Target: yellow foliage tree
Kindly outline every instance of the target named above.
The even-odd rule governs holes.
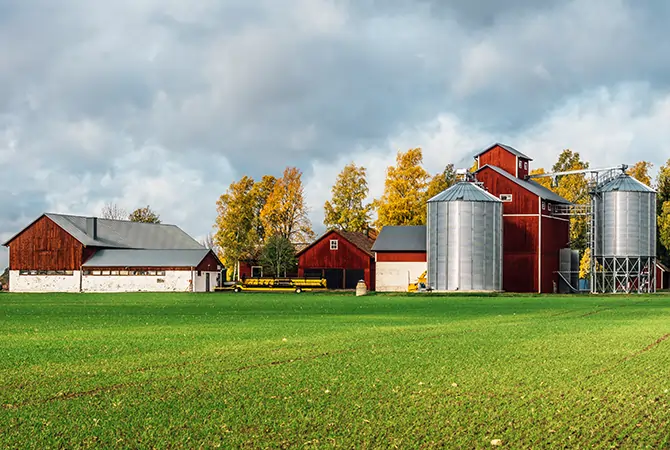
[[[550,177],[543,177],[539,178],[535,178],[531,180],[547,188],[548,189],[553,190],[551,179]],[[537,175],[544,174],[547,172],[542,168],[531,170],[530,175]]]
[[[250,194],[254,185],[254,180],[245,175],[241,180],[231,183],[228,189],[217,201],[217,210],[218,214],[215,222],[216,232],[214,239],[215,244],[220,247],[228,272],[233,278],[237,280],[237,264],[239,260],[248,257],[255,246],[253,228],[254,213]]]
[[[552,189],[556,193],[572,203],[579,204],[588,204],[590,200],[588,181],[584,174],[572,174],[558,177],[556,187]],[[588,216],[573,216],[570,221],[570,234],[571,248],[583,251],[587,246]],[[589,164],[581,160],[579,153],[566,149],[560,154],[557,162],[552,168],[552,172],[560,172],[574,170],[581,170],[588,169]]]
[[[260,181],[254,183],[253,187],[249,193],[253,213],[252,231],[255,235],[254,237],[258,243],[257,253],[266,239],[266,232],[261,217],[261,212],[265,206],[268,198],[273,191],[277,180],[274,176],[268,175],[264,175]]]
[[[399,151],[396,158],[396,166],[387,167],[384,192],[381,198],[374,201],[373,205],[377,212],[376,228],[380,230],[383,226],[392,225],[424,225],[426,216],[425,193],[429,175],[422,166],[422,149],[414,148],[403,153]]]
[[[364,204],[369,190],[366,178],[366,168],[357,166],[352,162],[344,167],[338,176],[335,184],[332,188],[332,199],[324,203],[324,224],[329,228],[334,228],[346,231],[366,231],[369,225],[371,205]]]
[[[274,184],[272,191],[267,198],[267,200],[260,213],[260,217],[266,238],[277,235],[287,238],[293,243],[302,243],[311,241],[314,237],[304,196],[304,187],[301,180],[302,172],[294,167],[287,167],[283,173],[283,177],[277,180]]]
[[[583,253],[580,263],[579,272],[579,279],[586,279],[590,276],[591,270],[591,261],[590,248],[586,248],[586,249]]]
[[[670,159],[668,159],[666,163],[659,168],[656,181],[657,199],[658,231],[657,248],[658,256],[663,263],[670,264],[670,241],[663,239],[661,235],[663,226],[665,226],[667,218],[664,215],[664,211],[666,202],[670,202]]]
[[[670,250],[670,200],[663,203],[661,213],[658,217],[658,223],[657,221],[659,240],[660,244],[667,250]]]
[[[426,201],[450,187],[456,183],[457,179],[456,171],[453,164],[448,164],[443,171],[434,175],[430,180],[427,185],[425,197]]]
[[[648,171],[653,167],[652,163],[645,161],[640,161],[626,171],[627,174],[636,179],[647,186],[651,186],[652,181]]]
[[[473,173],[477,171],[479,169],[479,165],[477,160],[475,158],[475,160],[472,167],[469,170],[469,172]]]

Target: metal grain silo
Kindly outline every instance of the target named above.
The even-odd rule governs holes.
[[[459,182],[429,200],[427,207],[427,282],[429,287],[435,291],[502,291],[502,229],[503,225],[502,210],[502,201],[471,182]]]
[[[596,292],[654,292],[656,253],[656,191],[626,174],[622,174],[598,186],[593,194],[592,210],[594,223],[592,270],[593,277],[592,290]]]

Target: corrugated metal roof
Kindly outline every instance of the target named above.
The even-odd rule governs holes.
[[[206,249],[170,249],[166,250],[154,249],[149,250],[127,249],[103,249],[98,251],[87,261],[82,265],[85,267],[196,267],[203,260],[210,250]]]
[[[451,202],[455,201],[476,202],[501,202],[501,200],[478,186],[471,182],[462,181],[457,183],[428,200],[428,202]]]
[[[423,224],[419,226],[384,226],[378,236],[372,248],[372,251],[391,251],[426,252],[426,228]]]
[[[504,149],[518,157],[526,159],[532,162],[532,158],[531,158],[514,148],[510,146],[504,144],[498,143],[494,143],[474,156],[475,159],[479,156],[480,156],[490,150],[495,146],[499,146]]]
[[[655,192],[654,190],[631,176],[623,173],[611,180],[597,190],[601,192],[621,191],[626,192]]]
[[[160,249],[203,249],[203,246],[177,226],[168,224],[157,224],[105,219],[97,219],[97,238],[94,239],[86,233],[86,223],[87,217],[61,214],[46,213],[45,215],[86,246],[95,246],[111,248]]]
[[[531,180],[522,180],[510,174],[501,168],[487,164],[478,170],[478,172],[488,167],[503,176],[536,195],[549,201],[565,204],[572,204],[569,201],[543,186],[538,183]]]

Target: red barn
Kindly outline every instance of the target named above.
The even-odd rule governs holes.
[[[359,280],[363,279],[370,290],[374,290],[375,282],[375,265],[374,254],[371,250],[376,238],[375,232],[369,231],[368,233],[331,230],[297,253],[298,259],[298,277],[304,277],[317,276],[326,278],[328,289],[354,289]]]
[[[502,144],[495,144],[474,157],[479,163],[476,175],[478,181],[482,182],[486,190],[503,200],[503,290],[511,292],[535,292],[550,293],[554,291],[554,283],[558,284],[558,272],[560,265],[560,250],[569,247],[569,235],[570,223],[568,217],[556,215],[557,205],[570,205],[568,201],[541,185],[526,178],[530,169],[528,165],[530,158],[513,148]]]

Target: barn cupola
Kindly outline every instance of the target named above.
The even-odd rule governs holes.
[[[486,165],[495,166],[520,179],[525,179],[530,171],[530,164],[531,158],[512,147],[504,144],[495,143],[474,156],[478,169]]]

